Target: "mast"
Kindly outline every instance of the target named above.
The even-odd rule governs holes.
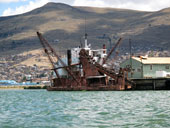
[[[87,39],[88,33],[87,35],[86,28],[86,16],[85,18],[85,48],[88,48]]]
[[[130,56],[130,70],[131,68],[130,73],[131,71],[130,75],[131,73],[131,79],[133,75],[132,70],[132,52],[131,39],[129,39],[129,44]]]

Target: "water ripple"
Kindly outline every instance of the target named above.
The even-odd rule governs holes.
[[[102,92],[50,92],[43,90],[0,90],[0,128],[10,128],[17,127],[28,128],[32,127],[41,128],[57,128],[55,127],[64,128],[84,128],[109,128],[116,127],[120,128],[139,127],[152,128],[169,127],[170,125],[169,120],[170,116],[170,112],[169,108],[170,104],[170,93],[167,91],[148,91],[120,92],[118,91]]]

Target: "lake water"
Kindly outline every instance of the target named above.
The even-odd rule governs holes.
[[[135,127],[144,128],[153,128],[170,127],[170,91],[130,91],[124,92],[118,91],[102,92],[88,92],[84,91],[80,92],[49,92],[45,90],[0,90],[0,128],[94,128],[92,127],[101,128],[113,127],[120,128],[131,128]]]

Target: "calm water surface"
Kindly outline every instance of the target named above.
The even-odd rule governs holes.
[[[0,90],[0,128],[91,128],[95,127],[104,128],[110,127],[125,128],[133,127],[146,128],[153,128],[170,127],[170,91],[149,91],[119,92],[119,91],[101,92],[49,92],[45,90]]]

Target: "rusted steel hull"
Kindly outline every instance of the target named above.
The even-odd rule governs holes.
[[[50,91],[121,91],[126,90],[121,88],[120,88],[116,86],[105,86],[91,87],[81,86],[79,87],[48,87],[47,90]]]
[[[132,88],[130,84],[122,84],[122,82],[123,81],[119,80],[119,84],[115,84],[114,82],[109,82],[111,81],[107,82],[105,81],[106,79],[104,78],[102,82],[102,80],[97,83],[91,83],[91,81],[84,79],[86,78],[81,78],[80,85],[78,86],[76,82],[74,80],[70,80],[67,78],[63,78],[61,82],[63,83],[61,84],[59,80],[60,79],[55,78],[54,80],[53,78],[53,86],[48,87],[47,90],[50,91],[85,91],[83,90],[88,91],[119,91],[128,90]]]

